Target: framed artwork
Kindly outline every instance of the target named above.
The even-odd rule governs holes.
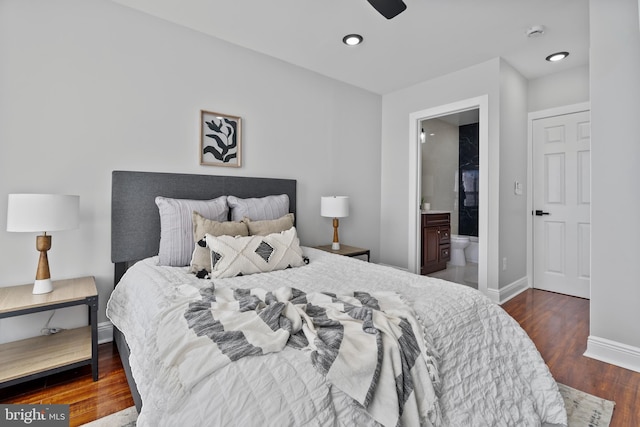
[[[204,165],[234,167],[241,167],[241,117],[201,110],[200,160],[200,164]]]

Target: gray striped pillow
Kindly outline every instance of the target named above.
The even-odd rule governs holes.
[[[231,210],[231,221],[241,221],[246,217],[253,221],[266,220],[275,220],[289,213],[289,199],[287,194],[276,195],[259,198],[252,198],[242,199],[231,195],[227,197],[227,202]]]
[[[223,196],[210,200],[175,199],[159,196],[155,200],[159,210],[161,227],[159,251],[159,264],[170,266],[187,266],[190,262],[194,247],[193,225],[192,216],[194,211],[198,212],[204,217],[211,220],[222,222],[227,221],[228,215],[227,197]]]

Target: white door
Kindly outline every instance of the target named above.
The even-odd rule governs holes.
[[[541,289],[586,298],[590,296],[590,113],[586,111],[533,120],[532,125],[533,161],[533,211],[533,287]]]

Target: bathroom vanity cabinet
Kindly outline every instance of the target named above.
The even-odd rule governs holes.
[[[422,249],[421,258],[421,274],[424,275],[447,268],[446,265],[450,258],[450,213],[435,212],[433,213],[422,213],[421,234]]]

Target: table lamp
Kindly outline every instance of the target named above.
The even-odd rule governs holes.
[[[51,247],[51,236],[46,234],[47,232],[64,230],[77,228],[79,224],[79,196],[69,195],[43,194],[9,194],[8,199],[7,224],[7,232],[41,232],[44,234],[36,237],[36,248],[40,253],[36,276],[32,293],[37,294],[49,293],[53,290],[48,261],[47,252]]]
[[[333,218],[333,222],[334,232],[333,237],[332,250],[339,250],[340,246],[338,234],[339,220],[338,218],[347,217],[349,214],[349,196],[330,196],[324,197],[321,197],[321,216]]]

